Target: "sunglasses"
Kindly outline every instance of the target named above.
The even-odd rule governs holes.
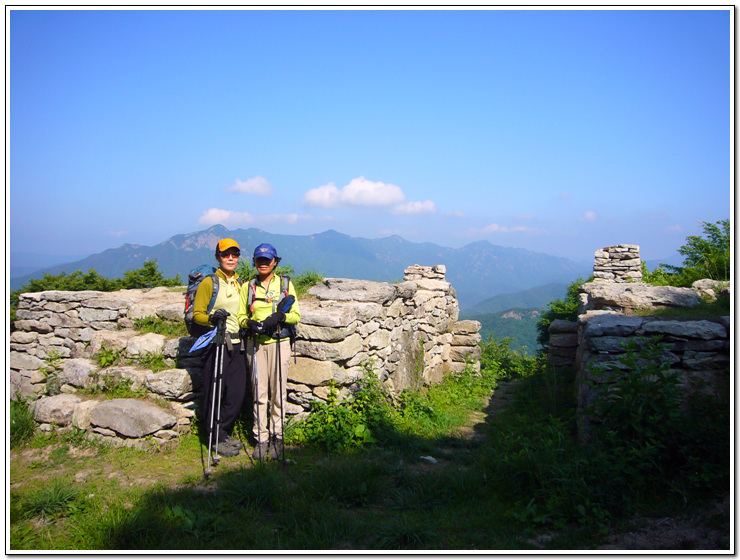
[[[239,250],[230,250],[221,253],[221,257],[224,258],[232,257],[239,258],[241,254]]]

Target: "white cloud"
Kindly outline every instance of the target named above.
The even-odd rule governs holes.
[[[235,184],[225,189],[230,192],[234,192],[262,196],[270,196],[274,189],[270,182],[260,175],[242,182],[237,177]]]
[[[211,225],[220,224],[233,227],[238,226],[263,225],[269,223],[284,223],[293,224],[303,220],[312,220],[313,216],[292,213],[290,214],[278,214],[254,215],[247,212],[239,212],[214,208],[211,208],[203,213],[198,221],[200,224],[209,226]]]
[[[121,237],[128,234],[130,232],[128,231],[108,231],[104,233],[106,235],[114,237]]]
[[[666,232],[681,232],[683,228],[678,224],[673,224],[675,225],[667,226],[665,229]]]
[[[393,212],[397,214],[405,214],[409,215],[414,214],[435,213],[437,212],[437,208],[434,202],[430,200],[427,200],[423,202],[411,202],[394,207]]]
[[[340,205],[340,190],[332,183],[310,190],[304,195],[303,202],[304,205],[326,208],[332,208]]]
[[[341,206],[384,207],[402,204],[405,200],[405,196],[400,187],[388,183],[368,181],[363,175],[354,179],[340,190],[333,182],[310,190],[304,195],[303,204],[310,206],[316,206],[326,208],[332,208]]]
[[[466,214],[460,210],[456,210],[451,212],[446,213],[447,218],[448,217],[459,218],[467,218]]]
[[[583,217],[586,221],[590,221],[591,222],[596,221],[597,217],[596,213],[593,211],[589,210],[584,213]]]
[[[488,235],[496,233],[528,232],[526,231],[535,232],[539,229],[525,226],[517,226],[511,227],[503,226],[493,223],[480,229],[474,228],[470,228],[468,231],[470,235]]]

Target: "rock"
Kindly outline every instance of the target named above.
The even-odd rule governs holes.
[[[54,424],[60,426],[67,426],[71,422],[75,406],[82,401],[81,397],[71,394],[60,394],[49,397],[43,397],[34,402],[31,406],[34,414],[34,418],[37,422]]]
[[[660,334],[673,336],[681,338],[690,338],[706,340],[715,339],[723,339],[727,337],[727,332],[724,325],[704,320],[698,321],[650,321],[643,324],[639,334],[647,336],[651,336]]]
[[[130,338],[126,346],[126,353],[131,356],[142,356],[148,354],[154,355],[159,354],[163,354],[166,336],[154,333],[148,333],[143,335],[138,335]]]
[[[168,398],[178,399],[184,395],[192,392],[193,388],[192,380],[188,372],[183,369],[170,369],[147,375],[146,380],[146,386],[153,392]]]
[[[172,428],[178,420],[175,416],[154,404],[133,399],[115,399],[101,403],[92,410],[90,420],[92,425],[101,428],[109,429],[128,438],[140,438],[164,429]]]
[[[16,352],[10,352],[9,361],[9,365],[11,369],[22,370],[37,370],[44,367],[46,363],[36,357],[26,353]]]
[[[389,284],[362,280],[333,278],[325,278],[324,280],[313,287],[309,290],[308,294],[316,297],[321,300],[348,301],[371,302],[383,304],[395,298],[396,294],[396,290],[393,285]]]
[[[598,315],[580,315],[579,322],[585,325],[583,336],[586,338],[604,336],[619,336],[621,337],[633,335],[643,323],[643,319],[639,317],[612,314]]]
[[[182,303],[170,304],[159,307],[156,311],[156,315],[161,318],[166,320],[173,321],[184,321],[184,300]]]
[[[608,309],[629,311],[654,307],[662,308],[671,307],[693,307],[699,304],[701,299],[697,293],[689,288],[681,288],[669,286],[651,286],[646,284],[618,283],[606,283],[591,282],[582,285],[581,291],[588,296],[588,309]]]
[[[93,400],[89,400],[85,401],[82,401],[76,404],[73,410],[73,414],[71,420],[71,424],[75,427],[82,430],[87,430],[91,427],[90,420],[91,411],[99,404],[99,401]]]
[[[75,387],[88,387],[91,375],[95,374],[100,368],[97,363],[89,359],[79,358],[75,358],[67,361],[64,365],[61,372],[56,376],[60,382],[67,383]]]

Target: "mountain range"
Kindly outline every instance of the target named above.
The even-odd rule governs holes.
[[[325,276],[394,282],[402,280],[404,268],[415,264],[430,266],[441,264],[447,267],[447,279],[456,290],[461,309],[469,308],[494,296],[521,291],[553,283],[569,284],[579,276],[586,278],[591,272],[591,265],[579,264],[568,259],[522,249],[497,246],[485,241],[478,241],[456,249],[429,243],[412,243],[396,235],[373,240],[348,236],[333,230],[303,236],[276,234],[254,228],[230,230],[221,225],[214,225],[206,230],[174,236],[154,246],[126,244],[76,261],[43,268],[32,273],[10,279],[11,290],[17,289],[32,278],[39,278],[45,273],[56,275],[66,272],[95,270],[103,276],[113,278],[122,277],[125,271],[141,267],[145,261],[156,259],[159,268],[166,277],[180,276],[185,284],[189,270],[205,263],[216,265],[214,250],[219,239],[226,237],[234,238],[241,246],[245,257],[250,258],[253,248],[264,242],[274,244],[285,264],[291,265],[297,275],[311,269]]]

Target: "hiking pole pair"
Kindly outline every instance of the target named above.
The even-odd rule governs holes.
[[[208,461],[205,476],[207,479],[210,475],[210,469],[213,443],[214,421],[215,416],[215,429],[216,433],[215,450],[213,454],[213,463],[215,467],[218,463],[218,441],[220,422],[220,413],[223,373],[223,350],[225,338],[226,324],[225,320],[217,322],[215,346],[216,345],[213,376],[211,391],[211,404],[209,428],[208,451]]]

